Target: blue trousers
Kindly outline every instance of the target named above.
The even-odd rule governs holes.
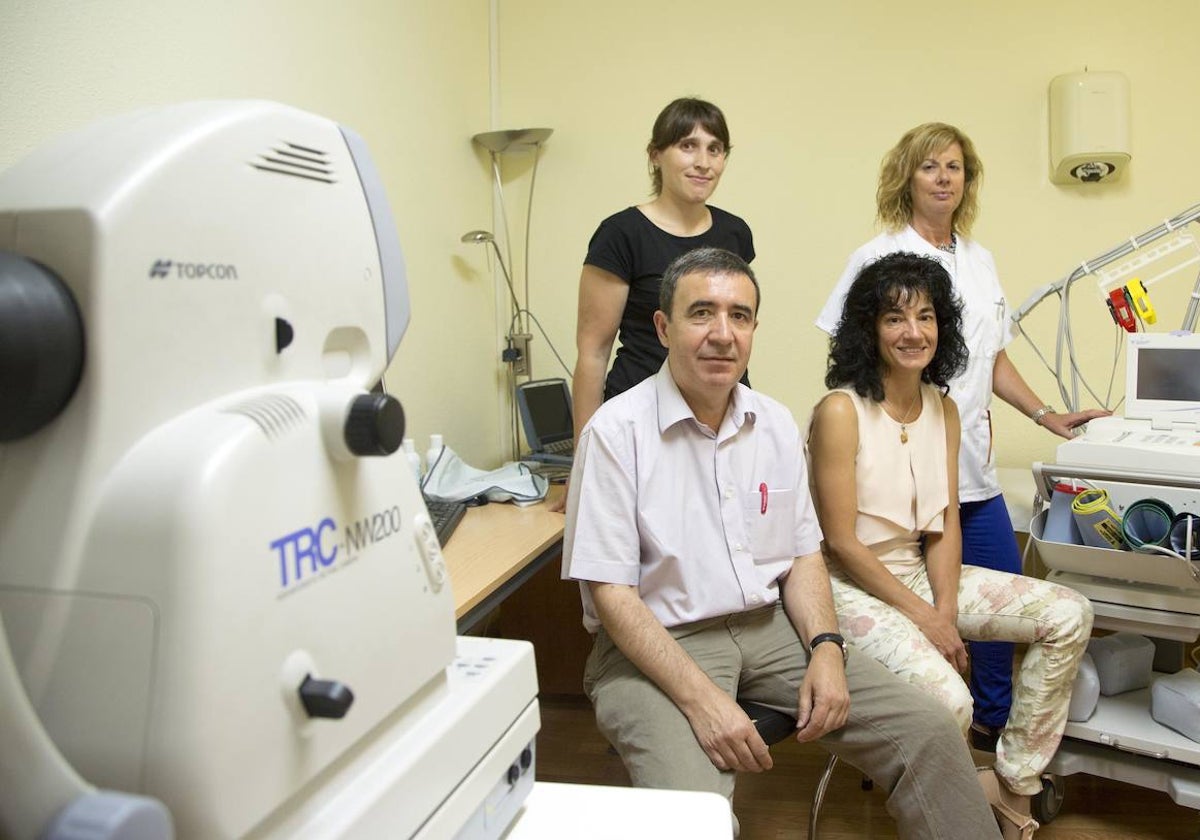
[[[987,500],[960,504],[963,563],[1021,575],[1021,560],[1011,521],[1002,494]],[[974,720],[991,728],[1002,728],[1007,721],[1012,700],[1012,683],[1014,644],[1007,642],[968,642],[971,663],[970,688],[974,703]]]

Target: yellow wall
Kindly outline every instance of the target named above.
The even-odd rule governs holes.
[[[213,0],[195,3],[136,0],[0,0],[0,170],[52,136],[97,118],[162,103],[201,98],[259,98],[276,100],[337,120],[363,135],[385,180],[407,258],[414,320],[387,377],[391,391],[401,398],[420,452],[426,449],[430,432],[440,432],[469,462],[490,464],[499,458],[501,438],[495,298],[482,249],[458,243],[464,230],[490,226],[490,170],[469,141],[472,134],[489,128],[489,9],[487,0],[350,0],[345,3]]]
[[[534,208],[531,274],[533,308],[573,363],[576,283],[588,240],[600,218],[647,197],[644,149],[655,113],[671,98],[691,94],[710,98],[726,111],[735,148],[714,203],[745,217],[754,229],[764,301],[751,370],[756,387],[783,400],[803,423],[822,389],[826,344],[811,322],[854,248],[873,235],[874,195],[879,159],[907,128],[932,119],[956,123],[973,138],[987,167],[976,237],[994,252],[1010,303],[1019,304],[1034,288],[1066,275],[1076,265],[1200,201],[1200,169],[1192,162],[1200,121],[1189,92],[1200,65],[1195,48],[1200,6],[1191,0],[1169,0],[1140,6],[1109,0],[968,2],[939,7],[866,0],[837,3],[788,0],[649,2],[638,0],[501,0],[500,122],[506,126],[545,125],[556,129],[543,154]],[[1085,68],[1125,72],[1132,91],[1132,163],[1122,183],[1098,187],[1059,187],[1048,182],[1047,89],[1052,76]],[[1052,460],[1056,440],[1001,403],[996,413],[1002,466],[1026,466],[1034,459]],[[1079,285],[1076,297],[1077,340],[1088,347],[1094,378],[1106,383],[1113,326],[1090,286]],[[1053,382],[1021,338],[1009,352],[1041,397],[1062,407]],[[1054,307],[1044,304],[1026,321],[1047,353],[1053,352]],[[1183,312],[1175,310],[1168,320],[1177,328]]]
[[[1200,200],[1200,170],[1190,159],[1200,120],[1188,97],[1198,68],[1192,37],[1200,28],[1200,7],[1191,0],[1162,0],[1140,9],[1123,2],[969,2],[939,10],[874,0],[755,0],[739,5],[703,0],[684,3],[631,0],[390,0],[152,3],[147,0],[0,0],[0,169],[51,136],[102,115],[189,98],[256,97],[282,101],[342,121],[364,135],[385,178],[408,259],[414,319],[387,381],[403,401],[421,451],[430,432],[440,432],[471,463],[492,467],[507,454],[503,369],[495,359],[506,305],[495,287],[485,249],[457,241],[469,228],[495,229],[487,156],[471,146],[470,135],[491,128],[552,127],[537,176],[529,270],[532,307],[569,366],[573,365],[576,288],[586,243],[600,218],[647,197],[644,149],[654,115],[673,96],[696,93],[719,103],[729,116],[735,149],[715,203],[745,217],[754,228],[765,297],[752,371],[756,386],[788,403],[802,423],[821,390],[825,343],[811,322],[852,249],[873,234],[874,188],[879,158],[908,126],[934,119],[957,123],[973,137],[987,166],[977,237],[995,253],[1011,303],[1111,246]],[[1133,162],[1122,183],[1093,188],[1053,186],[1047,179],[1047,87],[1052,76],[1085,68],[1123,71],[1131,81]],[[1053,457],[1054,440],[1002,405],[996,413],[1004,466]],[[1094,379],[1105,380],[1112,328],[1088,287],[1079,287],[1076,325]],[[519,282],[529,156],[505,156],[505,185]],[[1042,397],[1059,404],[1051,378],[1020,339],[1009,351]],[[1026,322],[1047,352],[1052,351],[1053,307],[1046,304]],[[532,351],[536,376],[563,374],[539,334]],[[497,17],[498,77],[489,72],[489,16]]]

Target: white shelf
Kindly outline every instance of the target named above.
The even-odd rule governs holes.
[[[1068,737],[1063,740],[1059,749],[1046,770],[1051,773],[1066,777],[1078,773],[1084,773],[1167,793],[1174,802],[1185,807],[1200,809],[1200,768],[1161,760],[1152,759]]]
[[[1087,741],[1160,760],[1166,760],[1200,766],[1200,744],[1156,722],[1150,715],[1150,687],[1107,697],[1101,697],[1094,715],[1086,722],[1068,722],[1064,735]]]
[[[1055,542],[1042,539],[1049,509],[1037,510],[1030,523],[1030,537],[1049,572],[1046,579],[1069,586],[1089,598],[1094,608],[1096,628],[1136,632],[1149,637],[1192,643],[1200,636],[1200,583],[1187,562],[1177,558]],[[1150,714],[1150,687],[1100,699],[1095,712],[1087,722],[1067,722],[1062,742],[1046,771],[1063,776],[1085,773],[1167,793],[1175,803],[1200,810],[1200,744],[1156,722]],[[1036,463],[1032,471],[1042,497],[1050,494],[1049,476],[1084,478],[1110,493],[1110,503],[1118,514],[1139,498],[1160,498],[1178,510],[1196,510],[1200,497],[1192,478],[1152,476]]]
[[[1047,580],[1074,589],[1092,601],[1095,616],[1094,628],[1132,632],[1156,638],[1175,640],[1190,644],[1200,638],[1200,600],[1194,595],[1145,584],[1122,583],[1108,579],[1051,570],[1046,576]]]

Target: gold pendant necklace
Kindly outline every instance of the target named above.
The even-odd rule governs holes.
[[[916,405],[920,397],[920,389],[919,386],[916,394],[905,413],[896,419],[901,428],[900,433],[900,441],[902,445],[908,443],[907,427],[908,423],[912,422],[915,418],[909,419],[909,416]],[[894,411],[894,407],[885,397],[883,401],[884,405]]]

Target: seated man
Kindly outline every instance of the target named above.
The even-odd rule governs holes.
[[[763,771],[773,764],[767,747],[734,697],[753,701],[797,717],[797,741],[816,740],[883,786],[902,837],[982,840],[1000,835],[953,716],[926,694],[904,683],[866,655],[846,654],[835,616],[797,425],[785,407],[737,383],[748,364],[759,301],[758,285],[748,264],[729,252],[707,247],[675,259],[664,275],[655,326],[669,356],[658,374],[600,407],[580,436],[568,499],[563,577],[581,581],[586,628],[597,636],[585,672],[585,688],[596,709],[598,725],[620,754],[636,786],[714,791],[732,798],[735,771]]]

